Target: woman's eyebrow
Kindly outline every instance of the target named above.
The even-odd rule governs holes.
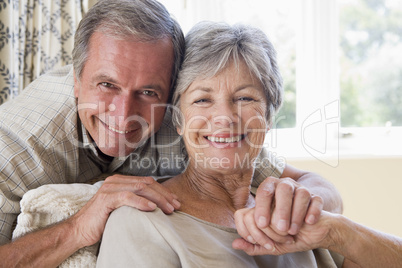
[[[245,84],[247,85],[242,85],[236,88],[235,91],[237,92],[242,90],[249,89],[257,90],[259,89],[255,86],[257,85],[251,84]]]
[[[208,93],[209,93],[213,90],[211,88],[207,87],[199,86],[201,87],[196,87],[192,89],[191,89],[187,92],[190,93],[197,91],[202,91]]]

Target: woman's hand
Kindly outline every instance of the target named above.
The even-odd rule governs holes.
[[[279,178],[270,177],[261,183],[257,191],[256,198],[256,207],[251,210],[244,209],[237,211],[235,215],[236,225],[239,233],[244,239],[252,244],[256,244],[261,245],[268,250],[273,250],[275,243],[293,243],[293,235],[297,235],[304,224],[315,224],[320,216],[323,206],[323,202],[321,197],[311,194],[309,190],[290,178]]]
[[[305,251],[317,248],[328,248],[331,240],[330,233],[332,220],[335,216],[327,212],[323,211],[321,217],[317,218],[319,221],[312,225],[308,224],[304,224],[296,236],[292,236],[288,235],[284,236],[280,236],[274,231],[272,225],[265,228],[259,229],[254,221],[256,209],[254,208],[247,208],[236,211],[235,215],[236,227],[241,238],[236,239],[232,244],[233,248],[245,251],[248,255],[280,255],[293,252]]]

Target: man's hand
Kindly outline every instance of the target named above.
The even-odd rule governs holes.
[[[323,202],[321,198],[310,193],[308,189],[302,186],[292,179],[288,178],[277,179],[279,178],[269,177],[259,186],[256,196],[256,207],[252,209],[244,209],[238,210],[235,214],[235,219],[237,231],[244,239],[252,244],[261,245],[269,251],[274,249],[275,242],[280,243],[293,243],[293,239],[291,235],[296,235],[305,222],[309,224],[316,224],[323,207]]]
[[[83,247],[91,245],[99,241],[103,233],[109,214],[114,210],[122,206],[131,206],[146,211],[152,211],[158,206],[166,213],[171,213],[174,209],[178,209],[180,206],[176,196],[172,194],[163,186],[156,182],[151,177],[135,177],[129,176],[115,175],[106,179],[102,186],[87,204],[76,214],[70,218],[57,224],[51,226],[28,234],[11,243],[0,246],[0,267],[55,267],[78,250]]]
[[[177,201],[177,197],[166,188],[160,184],[156,182],[150,177],[138,177],[118,175],[114,175],[107,178],[101,187],[92,199],[75,215],[68,220],[77,232],[78,237],[82,238],[81,247],[91,245],[99,241],[102,235],[108,218],[111,212],[122,206],[128,206],[136,208],[143,211],[153,211],[157,206],[162,209],[165,213],[169,214],[180,207],[180,203]]]
[[[255,221],[258,227],[262,229],[267,227],[271,223],[276,232],[283,235],[293,235],[297,234],[299,230],[304,223],[315,224],[323,208],[323,201],[321,197],[313,195],[309,190],[290,178],[284,178],[280,179],[272,177],[268,177],[258,188],[256,198],[256,202]]]

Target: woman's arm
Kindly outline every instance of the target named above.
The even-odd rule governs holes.
[[[354,263],[362,267],[382,267],[393,268],[402,267],[402,239],[392,235],[377,231],[357,223],[341,215],[331,215],[332,219],[332,226],[330,234],[330,244],[327,248],[342,255],[351,262],[345,262],[344,267],[356,267],[352,265]]]
[[[234,248],[243,250],[250,255],[263,255],[267,254],[274,255],[282,255],[287,253],[303,251],[319,248],[324,248],[335,252],[345,257],[345,262],[343,267],[349,268],[350,267],[374,267],[372,268],[382,267],[393,268],[402,267],[402,239],[398,237],[383,233],[369,228],[355,222],[339,214],[334,214],[323,211],[319,221],[313,225],[305,224],[294,238],[294,243],[275,243],[274,249],[268,249],[258,244],[252,244],[243,239],[236,239],[233,243]],[[253,209],[243,209],[248,211],[248,213],[236,213],[236,228],[243,229],[251,226],[249,222],[243,220],[248,214],[253,212]],[[272,232],[272,228],[268,227],[262,232],[267,233]],[[238,224],[247,226],[238,226]]]

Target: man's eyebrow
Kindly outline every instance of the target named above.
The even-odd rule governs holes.
[[[160,85],[154,84],[148,84],[150,85],[145,85],[140,88],[145,89],[151,89],[159,92],[162,93],[163,91]]]
[[[92,80],[95,82],[97,82],[101,81],[110,83],[118,85],[119,83],[118,81],[111,76],[107,74],[98,74],[100,75],[95,75]],[[163,92],[163,91],[160,85],[156,84],[150,84],[148,85],[144,85],[140,88],[143,89],[150,89],[154,90],[158,92]]]
[[[95,82],[101,81],[108,82],[113,83],[111,84],[116,84],[118,83],[117,80],[115,80],[112,76],[105,74],[98,74],[100,75],[95,75],[92,80]]]

